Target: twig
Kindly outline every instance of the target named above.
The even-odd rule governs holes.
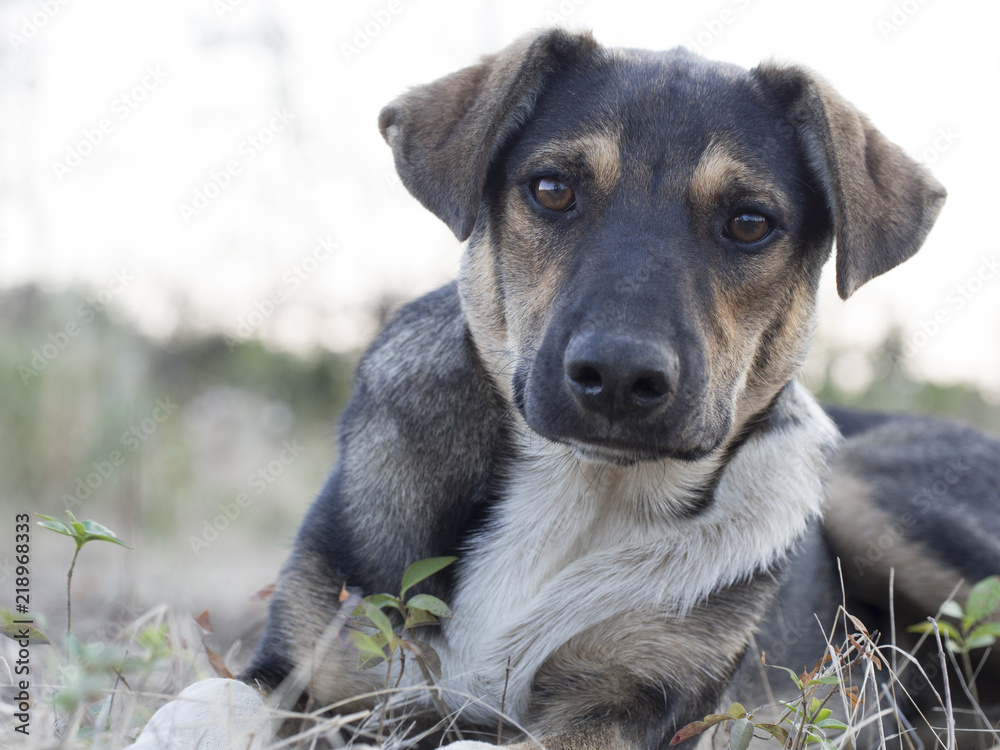
[[[71,585],[72,577],[77,557],[82,547],[83,546],[77,545],[68,571],[67,580],[67,640],[71,634]]]
[[[937,623],[933,618],[929,618],[933,626],[938,648],[944,685],[944,689],[946,708],[946,722],[948,738],[947,750],[957,750],[957,745],[955,731],[955,719],[951,696],[947,664],[944,647],[941,639],[940,630]]]
[[[446,706],[441,699],[440,692],[434,680],[432,675],[423,660],[422,656],[419,652],[415,654],[417,663],[430,690],[432,697],[439,712],[443,720],[448,721],[449,712]],[[460,730],[456,724],[447,730],[454,733],[458,740],[465,740]]]
[[[505,703],[509,682],[509,677],[511,669],[511,658],[509,655],[508,657],[505,669],[505,682],[501,700],[500,711],[498,722],[497,739],[497,744],[498,746],[502,744],[502,735],[505,707]]]

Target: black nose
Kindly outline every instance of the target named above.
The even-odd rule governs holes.
[[[679,376],[679,360],[673,349],[663,343],[626,335],[596,332],[579,333],[571,339],[564,356],[564,369],[567,385],[580,406],[589,411],[601,414],[612,422],[628,419],[642,419],[653,415],[667,404],[676,390]]]

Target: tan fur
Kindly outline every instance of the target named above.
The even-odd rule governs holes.
[[[897,578],[896,595],[906,599],[922,611],[934,612],[953,592],[957,600],[964,601],[968,594],[969,587],[953,569],[939,561],[933,551],[916,541],[906,538],[905,531],[891,533],[888,529],[895,527],[902,529],[898,518],[892,517],[880,510],[871,497],[866,484],[851,473],[850,466],[840,460],[829,480],[829,504],[825,517],[826,526],[840,542],[843,552],[841,562],[844,572],[856,591],[870,596],[884,594],[884,583],[893,569],[906,575]]]
[[[663,612],[636,611],[607,620],[572,638],[541,668],[536,681],[536,702],[540,706],[527,727],[571,726],[609,706],[620,702],[623,713],[644,699],[636,693],[636,685],[660,684],[683,693],[726,678],[749,639],[753,622],[763,614],[771,599],[768,583],[760,583],[751,597],[745,591],[723,593],[681,617],[665,617]],[[546,702],[548,693],[558,700]]]
[[[622,167],[620,149],[620,135],[607,129],[587,134],[568,141],[548,144],[531,155],[532,161],[540,165],[551,163],[555,165],[566,163],[582,163],[585,171],[593,181],[592,187],[605,199],[617,186],[622,174]]]
[[[711,334],[705,338],[712,345],[712,361],[720,364],[713,371],[712,388],[720,388],[722,383],[739,381],[735,424],[738,428],[752,415],[759,412],[774,396],[777,384],[786,382],[804,361],[811,339],[814,322],[814,302],[803,282],[789,285],[787,276],[790,256],[795,250],[787,239],[773,244],[765,258],[759,259],[749,283],[735,287],[729,282],[714,284],[714,314],[706,323]],[[694,214],[703,216],[714,212],[718,205],[727,203],[735,192],[760,196],[765,203],[785,209],[790,203],[789,199],[760,168],[740,159],[732,146],[714,139],[702,154],[692,176],[687,195]]]
[[[717,204],[737,190],[741,192],[758,195],[768,203],[787,211],[790,203],[779,188],[758,168],[743,161],[733,147],[714,139],[702,154],[691,178],[688,188],[688,198],[696,213],[704,214],[716,208]]]
[[[539,236],[537,220],[521,201],[511,201],[509,208],[506,246],[519,248],[518,255],[500,249],[505,264],[502,275],[497,267],[498,250],[490,229],[480,241],[468,247],[463,260],[460,288],[465,311],[481,354],[504,393],[508,395],[512,358],[529,355],[545,328],[552,300],[560,289],[560,268],[540,261],[542,253],[532,250],[544,239]],[[605,200],[616,188],[622,176],[619,134],[605,130],[580,136],[571,140],[547,144],[531,156],[531,161],[543,169],[546,164],[580,163],[592,182],[594,194],[588,197],[595,201]],[[501,274],[506,282],[502,294],[497,282]]]

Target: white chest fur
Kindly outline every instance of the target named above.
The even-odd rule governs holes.
[[[455,615],[434,642],[442,657],[445,685],[453,691],[447,701],[484,721],[494,721],[503,691],[508,657],[511,664],[505,711],[516,720],[525,713],[534,676],[543,663],[568,639],[598,623],[639,606],[680,616],[715,590],[746,579],[784,556],[822,506],[826,448],[836,440],[836,430],[812,399],[793,387],[784,397],[782,408],[795,413],[781,428],[752,436],[725,468],[709,507],[694,515],[684,512],[698,488],[703,487],[718,467],[718,458],[695,463],[667,461],[624,468],[581,462],[569,449],[525,432],[521,437],[519,467],[488,527],[476,540],[464,564],[452,603]],[[482,700],[469,706],[469,695]]]

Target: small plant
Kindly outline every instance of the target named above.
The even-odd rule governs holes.
[[[373,637],[354,630],[348,639],[360,652],[358,669],[369,669],[388,659],[400,648],[403,659],[406,651],[421,655],[426,662],[429,656],[432,663],[436,663],[436,655],[429,646],[410,637],[413,629],[422,626],[437,624],[439,617],[451,617],[451,611],[446,603],[431,595],[419,594],[406,600],[406,594],[411,588],[454,562],[456,557],[438,557],[421,560],[408,567],[403,576],[399,595],[378,594],[365,597],[352,614],[351,624],[374,628],[378,631]],[[396,629],[382,610],[393,609],[399,612],[402,622]]]
[[[839,685],[839,680],[834,674],[821,677],[796,676],[794,672],[783,667],[777,667],[786,670],[800,691],[801,699],[797,702],[782,701],[785,711],[778,723],[754,722],[753,711],[748,711],[739,703],[733,703],[727,713],[707,715],[702,721],[692,722],[681,729],[670,742],[672,746],[721,724],[730,737],[729,746],[732,750],[746,750],[752,738],[768,739],[773,738],[783,747],[797,748],[816,743],[825,749],[833,750],[837,745],[826,737],[827,731],[843,731],[848,728],[844,723],[832,717],[832,710],[825,707],[828,700],[837,690],[832,690],[822,700],[814,694],[822,686]],[[755,735],[753,730],[760,730],[768,734],[763,736]]]
[[[70,537],[74,539],[76,547],[67,576],[67,636],[71,635],[71,587],[72,577],[78,555],[83,546],[88,542],[98,540],[111,542],[130,549],[113,531],[92,520],[78,521],[70,510],[65,510],[71,522],[67,523],[51,517],[40,514],[35,515],[45,520],[37,522],[39,525],[50,530]]]
[[[406,666],[407,654],[411,655],[418,666],[426,683],[433,688],[441,673],[440,657],[429,644],[412,636],[417,628],[439,624],[439,618],[452,616],[451,610],[443,600],[428,594],[418,594],[407,599],[407,593],[415,586],[454,562],[457,557],[438,557],[424,559],[409,566],[403,575],[399,595],[379,594],[365,596],[354,610],[348,622],[353,628],[342,631],[342,639],[359,653],[357,669],[366,670],[388,661],[386,672],[386,692],[390,689],[393,656],[399,653],[400,667],[394,688],[399,686]],[[437,692],[433,691],[432,696],[443,718],[449,714]],[[398,614],[396,626],[384,610],[395,610]],[[376,631],[372,636],[354,628],[367,627]],[[455,730],[460,740],[461,735]]]
[[[53,704],[70,718],[70,726],[77,727],[76,739],[89,739],[112,730],[111,717],[116,698],[119,694],[118,684],[131,690],[128,680],[135,676],[148,677],[173,651],[168,639],[166,625],[150,625],[131,636],[133,646],[129,649],[103,642],[84,643],[70,636],[67,643],[67,664],[60,668],[62,686],[53,694]]]
[[[953,600],[948,600],[940,608],[941,615],[958,620],[958,626],[940,618],[935,619],[938,628],[946,638],[946,648],[951,652],[968,659],[970,652],[975,649],[989,647],[995,644],[1000,633],[1000,623],[988,621],[1000,606],[1000,576],[991,576],[980,581],[971,588],[965,607]],[[934,623],[929,621],[908,627],[909,632],[924,633],[934,633]]]
[[[768,667],[786,672],[798,691],[798,697],[792,701],[781,701],[779,706],[763,706],[749,711],[739,703],[733,703],[727,713],[707,715],[703,720],[689,723],[678,731],[669,744],[673,746],[718,726],[729,734],[728,747],[732,750],[746,750],[752,739],[775,740],[781,747],[797,750],[816,744],[824,750],[835,750],[838,744],[829,738],[830,732],[843,732],[849,729],[848,725],[833,716],[833,711],[826,706],[835,695],[842,695],[846,704],[856,709],[859,703],[858,687],[843,684],[854,668],[870,665],[881,671],[882,662],[877,652],[876,640],[858,619],[842,610],[845,623],[849,620],[858,631],[853,635],[849,634],[840,648],[832,644],[828,652],[811,671],[798,674],[789,668],[767,664],[762,653],[762,663]],[[780,712],[774,723],[754,721],[754,714],[766,709]]]
[[[932,634],[937,630],[945,636],[945,648],[956,657],[961,660],[961,668],[970,696],[975,704],[980,704],[971,655],[972,650],[992,647],[1000,636],[1000,622],[991,622],[990,618],[1000,609],[1000,576],[990,576],[978,582],[971,588],[964,607],[954,600],[947,600],[940,608],[940,616],[909,627],[910,632]],[[982,731],[988,728],[977,713],[976,719]],[[958,621],[957,625],[945,620],[941,616],[948,617]]]

